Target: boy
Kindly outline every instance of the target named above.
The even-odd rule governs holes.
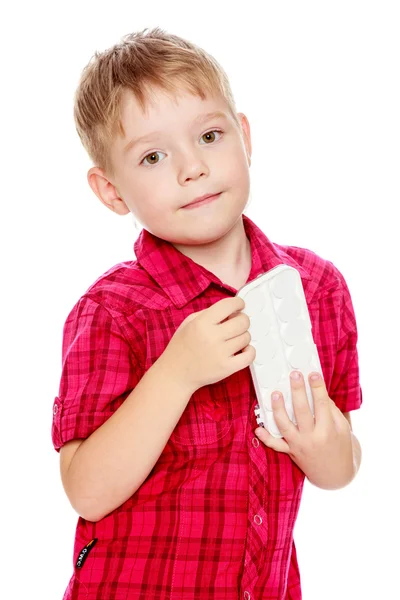
[[[333,264],[307,249],[273,244],[243,212],[249,199],[251,142],[248,118],[237,112],[226,74],[215,60],[194,44],[156,28],[146,35],[142,32],[124,36],[122,43],[96,56],[84,70],[76,93],[74,114],[78,133],[95,166],[88,171],[88,181],[95,194],[110,209],[121,215],[131,212],[145,225],[134,245],[136,260],[116,264],[94,282],[73,307],[64,326],[62,372],[59,393],[54,402],[52,440],[59,454],[63,489],[79,515],[73,554],[73,573],[63,600],[136,599],[222,600],[301,599],[301,586],[293,534],[305,477],[328,490],[349,484],[360,464],[360,446],[351,431],[349,411],[359,408],[362,401],[357,358],[357,328],[347,282]],[[297,268],[301,275],[325,382],[312,383],[316,414],[306,413],[303,381],[292,386],[299,428],[288,421],[284,408],[278,402],[275,419],[285,437],[275,441],[264,430],[259,438],[254,434],[256,397],[248,367],[255,358],[243,302],[235,293],[247,282],[283,262]]]

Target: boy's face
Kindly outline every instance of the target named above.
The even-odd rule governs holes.
[[[114,171],[112,182],[102,170],[94,166],[88,173],[88,180],[94,192],[106,206],[119,214],[133,213],[144,228],[159,237],[172,243],[195,245],[214,241],[230,231],[241,215],[248,201],[250,186],[249,168],[251,152],[250,130],[247,118],[243,114],[237,113],[242,127],[241,131],[229,113],[224,98],[208,96],[205,101],[184,91],[175,101],[160,90],[152,88],[155,99],[146,108],[146,114],[142,112],[132,93],[126,90],[122,99],[121,116],[126,138],[118,137],[109,149]],[[223,193],[214,201],[191,208],[184,207],[201,195]],[[197,119],[204,114],[221,110],[227,117],[211,117],[202,122]],[[153,137],[125,149],[132,140],[144,136],[148,137],[154,133]]]

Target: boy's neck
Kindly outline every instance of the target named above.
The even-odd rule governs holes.
[[[182,253],[214,274],[224,283],[229,285],[237,290],[246,283],[251,270],[252,262],[250,242],[245,233],[242,216],[231,230],[223,237],[209,244],[187,246],[178,244],[172,244]]]

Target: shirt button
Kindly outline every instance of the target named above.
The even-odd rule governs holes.
[[[56,403],[53,408],[53,414],[56,415],[58,411],[58,406]]]
[[[251,597],[249,592],[247,591],[245,591],[244,594],[244,599],[246,600],[250,600]]]
[[[255,515],[254,518],[254,522],[255,520],[256,524],[260,525],[262,523],[262,519],[259,515]]]
[[[254,447],[258,447],[259,445],[259,441],[258,439],[254,437],[253,439],[252,437],[252,443]]]

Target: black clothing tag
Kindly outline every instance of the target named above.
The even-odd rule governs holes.
[[[98,538],[94,538],[82,549],[80,553],[77,561],[75,567],[78,568],[82,568],[83,565],[90,551],[94,546],[98,540]]]

